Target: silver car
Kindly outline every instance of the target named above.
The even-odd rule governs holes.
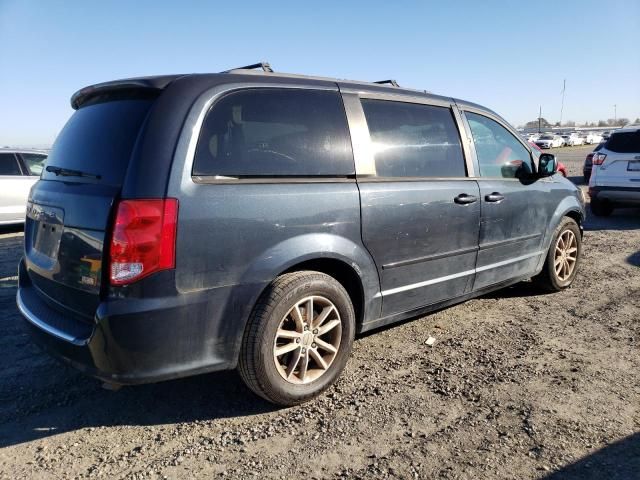
[[[38,179],[43,169],[47,155],[44,151],[17,149],[0,149],[0,225],[24,223],[27,200],[31,187]]]

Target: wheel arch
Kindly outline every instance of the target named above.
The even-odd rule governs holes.
[[[583,223],[586,216],[585,210],[581,203],[576,196],[567,196],[560,202],[550,220],[543,242],[543,250],[545,254],[541,256],[535,272],[536,274],[540,272],[544,264],[546,257],[546,253],[550,247],[551,242],[554,233],[563,218],[567,217],[571,218],[577,222],[582,237],[583,234]]]
[[[288,273],[307,270],[320,272],[335,278],[346,290],[352,302],[356,318],[356,327],[359,332],[364,319],[364,289],[362,280],[352,265],[350,265],[342,260],[335,258],[319,257],[300,262],[279,273],[278,276]]]
[[[321,272],[336,278],[345,288],[354,302],[359,328],[362,323],[378,318],[381,312],[380,284],[377,268],[370,254],[360,242],[334,234],[324,233],[322,234],[307,234],[294,237],[271,247],[260,255],[245,274],[242,283],[249,284],[260,284],[261,288],[256,300],[260,297],[271,282],[284,273],[303,270],[312,270]]]

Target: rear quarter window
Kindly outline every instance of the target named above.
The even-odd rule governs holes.
[[[204,120],[197,146],[192,175],[201,176],[246,177],[267,177],[346,176],[354,174],[355,170],[345,112],[339,92],[289,89],[251,89],[228,94],[214,104]]]
[[[135,100],[129,99],[96,103],[82,107],[73,114],[57,138],[47,160],[46,165],[81,171],[85,173],[101,176],[100,182],[115,185],[121,185],[139,132],[152,104],[151,100]],[[55,179],[78,182],[96,182],[93,178],[81,177],[58,177],[54,174],[45,170],[42,174],[43,179]]]
[[[640,153],[640,130],[638,131],[613,133],[607,142],[606,147],[607,150],[617,153]]]

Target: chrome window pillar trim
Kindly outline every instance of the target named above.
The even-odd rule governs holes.
[[[372,143],[368,126],[364,112],[358,94],[351,92],[345,92],[341,92],[350,133],[356,173],[356,177],[375,177],[377,172],[375,162]]]
[[[410,93],[402,92],[391,92],[367,91],[351,88],[341,88],[341,92],[344,94],[353,94],[362,99],[371,99],[384,100],[408,103],[413,103],[444,107],[449,108],[454,104],[453,100],[443,100],[417,95],[411,95]]]
[[[181,191],[188,194],[198,188],[198,184],[192,180],[192,170],[197,145],[204,120],[211,107],[223,96],[234,91],[253,89],[279,89],[318,90],[339,92],[338,86],[307,85],[287,83],[238,82],[219,85],[211,88],[200,94],[188,112],[178,140],[176,150],[173,156],[173,164],[168,189],[169,194],[177,194]],[[173,172],[179,170],[181,173],[178,178]]]
[[[453,103],[452,109],[457,126],[461,139],[467,172],[467,176],[471,178],[475,178],[479,176],[479,171],[475,147],[470,129],[465,117],[460,110],[457,104]]]

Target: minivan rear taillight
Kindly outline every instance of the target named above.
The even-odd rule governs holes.
[[[112,285],[123,285],[131,283],[160,270],[175,268],[175,248],[178,205],[177,198],[160,199],[124,200],[119,202],[115,219],[110,246],[110,281]]]
[[[593,165],[601,165],[603,164],[605,160],[607,155],[605,154],[600,153],[596,153],[593,157],[592,160]]]

